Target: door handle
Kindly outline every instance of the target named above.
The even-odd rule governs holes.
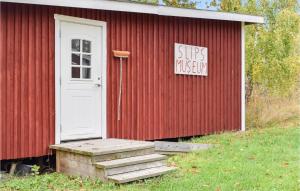
[[[101,84],[100,83],[96,83],[95,86],[97,87],[101,87]]]

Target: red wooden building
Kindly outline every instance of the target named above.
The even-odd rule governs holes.
[[[96,0],[54,0],[50,1],[38,0],[2,0],[1,4],[0,93],[0,160],[41,156],[49,154],[49,145],[69,140],[112,137],[128,139],[150,140],[201,135],[226,131],[245,129],[244,84],[244,24],[263,23],[263,17],[210,11],[175,8],[118,1]],[[127,51],[131,54],[126,58],[122,58],[122,74],[121,76],[120,58],[114,56],[113,50]],[[120,96],[120,86],[123,91]]]

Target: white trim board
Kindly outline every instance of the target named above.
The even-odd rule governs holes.
[[[241,131],[245,131],[246,130],[245,117],[246,108],[245,87],[245,52],[245,23],[241,23]]]
[[[139,3],[119,1],[105,0],[0,0],[0,1],[5,2],[32,4],[44,5],[57,6],[69,7],[84,8],[104,10],[119,11],[126,12],[143,13],[159,15],[168,16],[184,17],[195,18],[209,19],[220,20],[235,21],[244,22],[248,24],[254,23],[258,23],[260,24],[264,23],[264,18],[260,16],[222,12],[202,10],[182,8],[178,8],[159,5],[155,5]]]
[[[103,30],[102,36],[103,40],[102,48],[103,54],[102,62],[103,62],[101,70],[104,71],[102,75],[102,85],[101,98],[102,96],[101,104],[102,102],[101,113],[102,118],[101,125],[101,130],[102,138],[107,138],[107,112],[106,105],[107,96],[106,98],[107,92],[107,68],[106,53],[107,49],[106,40],[107,27],[106,22],[94,20],[86,19],[62,15],[54,14],[55,22],[55,144],[60,144],[61,140],[60,138],[61,128],[61,81],[60,83],[61,77],[61,40],[60,38],[61,22],[64,21],[88,25],[101,26]]]

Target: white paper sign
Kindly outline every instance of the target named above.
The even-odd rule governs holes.
[[[208,49],[205,47],[196,46],[183,44],[175,43],[175,57],[174,62],[175,60],[174,66],[175,70],[175,74],[194,75],[208,76],[208,72],[207,55]]]

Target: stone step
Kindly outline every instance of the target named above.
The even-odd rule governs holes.
[[[103,170],[105,175],[107,176],[112,175],[125,173],[135,171],[151,168],[163,166],[166,164],[166,156],[158,154],[149,154],[151,155],[146,155],[115,160],[102,162],[99,162],[95,164],[96,167]]]
[[[151,168],[137,171],[136,171],[120,174],[110,176],[106,177],[109,179],[107,180],[113,181],[117,183],[125,183],[143,179],[157,176],[165,174],[170,172],[176,169],[177,168],[173,167],[162,166],[160,167]]]

